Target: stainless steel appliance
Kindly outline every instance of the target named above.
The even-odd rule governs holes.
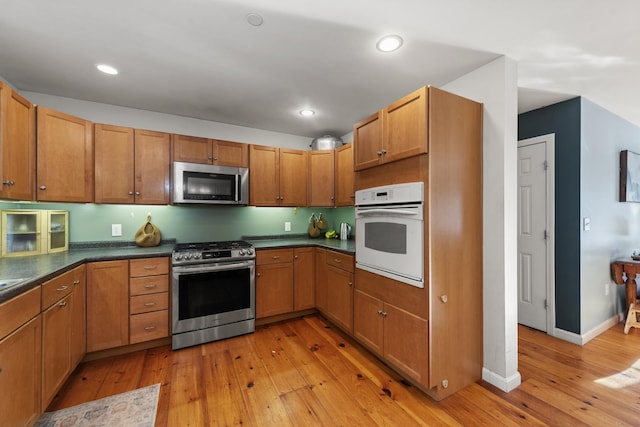
[[[356,267],[418,287],[424,288],[424,183],[415,182],[371,188],[357,191],[355,215],[356,231],[355,235],[356,249]]]
[[[173,202],[180,204],[186,203],[217,204],[247,205],[249,200],[249,177],[248,168],[220,166],[183,162],[173,162],[172,166],[173,174]]]
[[[176,244],[172,256],[172,350],[253,332],[255,328],[255,252],[252,245],[244,241],[227,241],[221,242]]]

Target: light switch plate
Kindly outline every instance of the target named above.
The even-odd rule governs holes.
[[[111,225],[112,229],[112,233],[111,233],[113,237],[122,236],[122,225],[120,224],[113,224]]]
[[[291,231],[291,222],[287,222],[289,221],[285,222],[284,229],[286,231]]]
[[[583,230],[585,231],[589,231],[590,229],[590,217],[584,217],[583,220]]]

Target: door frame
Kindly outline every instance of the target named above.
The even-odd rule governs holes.
[[[535,137],[521,140],[518,141],[518,148],[526,146],[544,143],[545,147],[547,165],[546,186],[546,207],[547,255],[546,259],[547,269],[546,285],[547,301],[546,319],[548,335],[555,336],[555,228],[555,133]]]

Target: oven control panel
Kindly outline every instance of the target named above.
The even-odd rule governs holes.
[[[196,262],[204,263],[209,262],[230,261],[240,259],[250,259],[255,258],[255,252],[253,247],[246,248],[225,249],[219,250],[190,250],[174,251],[172,258],[174,265],[181,264],[190,264]]]

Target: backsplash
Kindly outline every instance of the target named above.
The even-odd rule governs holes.
[[[145,222],[148,214],[152,217],[151,221],[160,228],[163,239],[174,239],[178,242],[237,240],[245,236],[303,234],[307,232],[308,224],[312,213],[322,213],[327,220],[329,229],[338,229],[341,222],[346,222],[354,226],[354,211],[353,207],[329,208],[285,208],[214,206],[171,206],[87,204],[59,203],[1,202],[0,209],[40,209],[65,210],[69,211],[69,242],[111,241],[133,241],[135,233]],[[111,237],[111,224],[122,224],[122,237]],[[291,232],[285,232],[283,224],[291,221]]]

